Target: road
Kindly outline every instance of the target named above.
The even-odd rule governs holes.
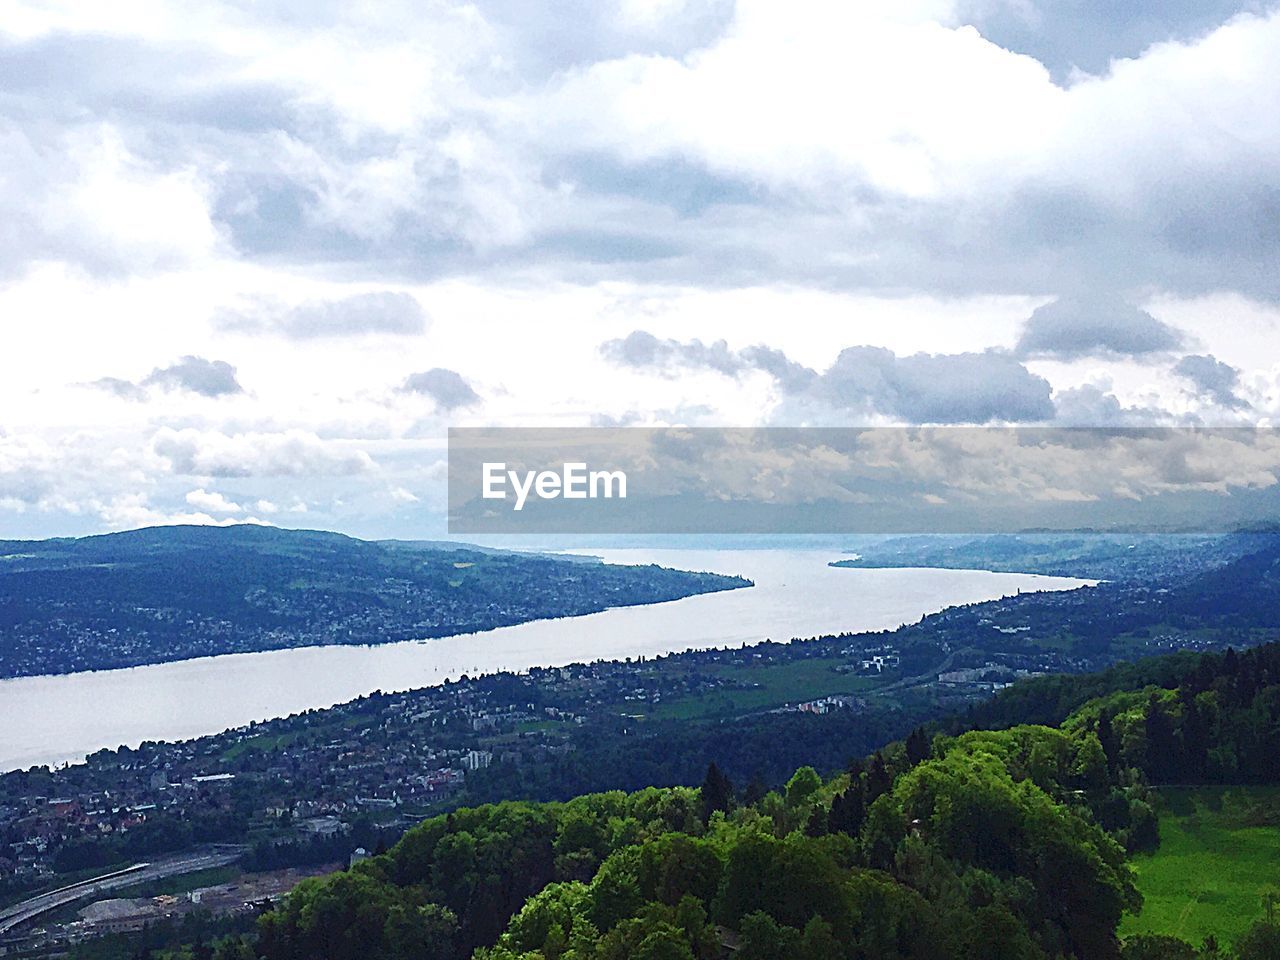
[[[942,663],[921,674],[911,677],[906,677],[870,691],[869,694],[878,696],[888,692],[936,681],[939,674],[950,670],[956,659],[956,652],[950,652]]]
[[[226,846],[152,862],[145,862],[38,895],[0,912],[0,937],[6,936],[18,927],[46,913],[77,901],[126,887],[230,864],[238,860],[243,853],[243,848]]]

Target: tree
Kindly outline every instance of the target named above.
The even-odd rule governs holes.
[[[1194,782],[1203,781],[1208,763],[1208,752],[1211,740],[1210,731],[1196,701],[1196,697],[1188,687],[1179,688],[1178,698],[1182,716],[1181,733],[1183,767],[1181,779]]]
[[[748,783],[743,795],[743,802],[748,805],[753,805],[757,803],[765,796],[768,791],[768,787],[759,774],[755,774]]]
[[[866,778],[866,795],[865,799],[868,807],[889,790],[892,785],[892,776],[882,755],[878,750],[872,757],[867,769]]]
[[[713,761],[708,767],[701,789],[700,797],[701,801],[702,822],[705,824],[709,822],[713,813],[717,811],[728,813],[731,808],[733,793],[732,783]]]
[[[1110,714],[1104,710],[1099,714],[1096,731],[1097,737],[1105,755],[1109,770],[1114,770],[1118,764],[1120,750],[1118,741],[1114,731]]]
[[[643,903],[636,878],[622,858],[617,853],[604,862],[589,888],[590,918],[600,930],[608,930],[624,919],[633,916]]]
[[[987,960],[1033,960],[1043,956],[1031,939],[1025,926],[1003,905],[992,904],[979,909],[976,914],[970,955]]]
[[[841,833],[854,837],[858,835],[865,818],[865,806],[860,782],[856,782],[847,789],[834,797],[828,819],[828,830],[833,833]]]
[[[867,863],[876,869],[889,870],[894,862],[898,845],[906,835],[906,825],[901,808],[890,794],[884,794],[869,806],[862,834],[864,853]]]
[[[736,955],[741,960],[775,960],[779,958],[796,956],[801,942],[801,933],[794,928],[778,924],[774,919],[764,912],[753,912],[743,918],[741,926],[741,948]]]
[[[1072,775],[1082,788],[1095,790],[1105,788],[1108,783],[1108,767],[1107,758],[1098,736],[1086,733],[1079,741],[1072,767]]]
[[[695,960],[683,931],[666,920],[647,916],[627,920],[619,924],[603,937],[598,951],[592,954],[603,960]]]
[[[788,782],[786,786],[785,796],[787,805],[794,809],[803,805],[809,801],[821,786],[821,778],[811,766],[805,766],[798,769]]]
[[[412,960],[424,956],[448,956],[451,952],[453,940],[457,932],[457,921],[455,915],[449,910],[436,904],[427,904],[415,909],[398,905],[390,909],[384,929],[384,938],[386,942],[386,956],[391,960]]]
[[[923,727],[918,727],[910,733],[905,742],[905,751],[908,764],[914,766],[928,759],[931,754],[931,743]]]
[[[1175,771],[1178,748],[1175,736],[1173,723],[1162,702],[1159,695],[1153,692],[1149,698],[1145,715],[1146,751],[1146,772],[1154,782],[1168,782]]]
[[[1159,845],[1159,832],[1158,817],[1149,803],[1141,800],[1135,800],[1130,805],[1129,817],[1130,821],[1127,839],[1127,849],[1131,852],[1143,851],[1148,852],[1154,851]]]
[[[835,937],[830,924],[815,916],[808,923],[803,930],[798,957],[804,960],[839,960],[843,955],[840,943]]]
[[[813,838],[824,836],[829,832],[829,814],[826,808],[820,803],[814,805],[805,826],[805,835]]]

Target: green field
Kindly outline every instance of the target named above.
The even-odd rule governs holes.
[[[689,719],[733,715],[816,699],[833,694],[860,694],[879,685],[879,679],[837,672],[833,667],[843,661],[821,658],[799,660],[770,666],[718,666],[706,671],[719,675],[729,682],[749,682],[758,685],[747,689],[721,689],[709,694],[675,698],[647,709],[648,715],[656,719]]]
[[[1280,889],[1280,790],[1273,788],[1169,788],[1161,789],[1160,846],[1155,854],[1135,856],[1133,864],[1146,905],[1138,916],[1127,916],[1121,924],[1122,937],[1138,933],[1160,933],[1177,936],[1197,946],[1211,933],[1222,943],[1234,942],[1261,914],[1263,891]]]

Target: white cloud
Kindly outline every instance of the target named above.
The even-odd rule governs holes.
[[[371,457],[363,450],[346,443],[321,440],[316,434],[294,429],[278,433],[247,433],[229,434],[218,431],[162,427],[151,439],[151,450],[166,461],[175,474],[213,477],[351,475],[374,472],[376,467]]]
[[[209,491],[202,488],[186,493],[185,500],[191,506],[211,514],[225,515],[243,513],[245,508],[231,501],[221,494],[215,491]]]
[[[1037,61],[1002,50],[968,27],[950,28],[933,19],[944,5],[869,3],[834,5],[813,1],[781,5],[760,0],[739,3],[732,27],[716,44],[683,58],[638,56],[596,64],[570,75],[543,106],[557,122],[547,126],[548,135],[587,148],[612,150],[633,161],[684,154],[728,175],[740,175],[776,188],[833,191],[861,182],[877,190],[924,198],[971,184],[976,171],[986,175],[994,163],[1020,163],[1027,148],[1049,134],[1064,96]],[[854,198],[836,199],[842,208]]]
[[[128,529],[146,526],[167,525],[214,525],[225,526],[240,523],[265,524],[261,519],[252,516],[240,517],[212,516],[206,512],[173,511],[155,507],[150,503],[147,495],[139,493],[119,497],[105,503],[97,504],[95,512],[107,527],[113,529]]]
[[[149,163],[130,150],[117,127],[105,122],[70,127],[49,137],[47,129],[24,128],[0,117],[0,172],[0,211],[8,227],[0,227],[0,272],[8,272],[28,260],[65,259],[110,272],[142,272],[207,261],[223,248],[223,239],[210,211],[211,186],[193,165]]]
[[[217,325],[225,330],[244,333],[273,333],[296,339],[373,335],[418,335],[427,329],[427,317],[422,307],[412,295],[397,291],[370,291],[332,300],[308,300],[291,306],[269,298],[251,298],[233,308],[220,311],[215,318]]]

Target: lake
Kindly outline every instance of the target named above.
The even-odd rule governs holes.
[[[996,599],[1019,592],[1071,589],[1091,581],[1033,575],[934,569],[835,569],[826,564],[837,556],[829,551],[596,550],[590,552],[616,563],[644,563],[746,576],[757,583],[755,587],[564,619],[539,621],[446,638],[368,646],[330,646],[212,657],[126,669],[0,680],[0,771],[77,760],[98,749],[151,740],[176,740],[211,734],[247,723],[341,703],[376,690],[389,692],[434,685],[461,675],[638,656],[896,627],[949,606]]]

